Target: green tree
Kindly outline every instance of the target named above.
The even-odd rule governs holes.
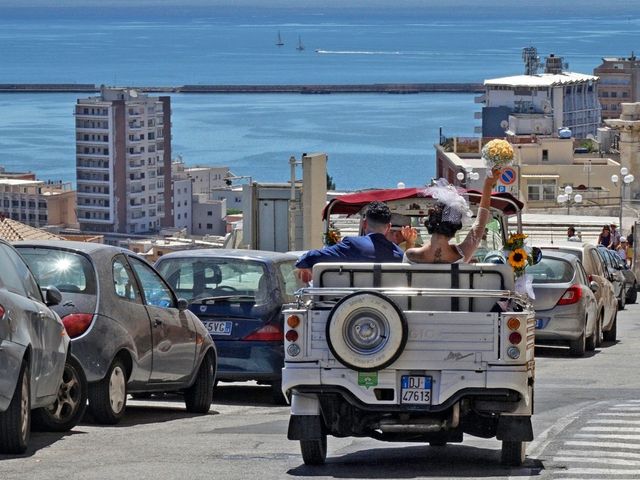
[[[326,182],[327,190],[335,190],[336,187],[333,179],[332,176],[327,173],[326,176]]]

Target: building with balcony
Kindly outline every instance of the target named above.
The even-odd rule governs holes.
[[[56,226],[67,227],[77,227],[76,210],[76,193],[72,188],[71,183],[57,182],[17,178],[21,175],[7,173],[7,177],[0,173],[0,212],[6,218],[21,222],[32,227]]]
[[[549,134],[563,128],[569,128],[575,138],[586,138],[590,135],[595,136],[601,123],[600,105],[598,99],[598,77],[584,74],[563,71],[564,64],[561,57],[550,55],[546,60],[544,73],[537,73],[536,69],[529,69],[527,74],[484,80],[485,93],[476,99],[476,103],[484,103],[481,114],[482,126],[477,130],[484,137],[503,137],[507,128],[510,114],[524,117],[534,115],[547,121],[531,122],[532,134]]]
[[[164,227],[173,227],[171,167],[171,125],[170,96],[152,97],[132,89],[102,87],[100,96],[78,99],[75,108],[76,136],[77,215],[81,230],[92,232],[137,233],[157,232]]]
[[[514,149],[514,163],[510,168],[511,176],[501,176],[496,185],[497,192],[509,192],[525,203],[524,211],[556,209],[561,212],[566,210],[566,205],[558,204],[557,197],[567,185],[582,196],[581,211],[588,207],[601,212],[595,214],[609,214],[609,210],[603,211],[603,207],[616,207],[619,202],[618,188],[611,181],[611,176],[620,172],[620,159],[593,152],[579,153],[582,142],[571,138],[561,138],[557,136],[522,135],[509,135],[507,139]],[[491,138],[469,137],[448,138],[441,144],[436,146],[436,178],[446,178],[450,183],[469,188],[481,190],[486,168],[481,157],[481,148]],[[478,180],[467,181],[469,169],[480,173]],[[462,173],[463,180],[458,180],[458,173]]]
[[[616,119],[620,117],[622,110],[621,103],[631,103],[640,101],[640,60],[632,53],[630,57],[626,58],[622,57],[606,57],[602,59],[602,64],[594,69],[594,75],[599,77],[599,86],[598,95],[602,110],[602,119]]]

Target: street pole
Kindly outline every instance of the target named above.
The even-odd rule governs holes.
[[[297,164],[295,156],[291,156],[289,160],[290,170],[290,183],[291,181],[290,189],[289,212],[289,251],[293,251],[296,250],[295,242],[296,222],[296,185],[296,164]]]
[[[621,180],[620,201],[619,223],[618,225],[619,231],[620,232],[622,232],[622,226],[623,206],[623,200],[625,189],[626,184],[625,182]]]

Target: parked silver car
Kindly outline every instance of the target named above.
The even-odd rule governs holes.
[[[23,453],[27,448],[30,435],[31,409],[44,409],[57,401],[68,351],[69,340],[59,316],[48,307],[60,302],[61,294],[54,289],[46,289],[42,291],[21,256],[8,244],[0,239],[0,453]]]
[[[536,314],[536,344],[568,344],[572,355],[581,356],[588,350],[593,350],[596,346],[598,333],[597,329],[598,321],[597,300],[593,292],[598,290],[598,285],[594,280],[590,281],[581,263],[575,255],[545,250],[539,263],[527,268],[527,274],[532,277],[535,296],[533,303]]]
[[[615,292],[618,303],[618,309],[623,310],[626,305],[627,292],[626,281],[622,267],[620,264],[621,260],[617,253],[613,250],[601,246],[597,248],[603,260],[607,277],[612,284]]]
[[[56,241],[40,242],[18,242],[16,246],[42,285],[54,285],[62,292],[63,302],[55,307],[71,337],[72,353],[79,361],[88,381],[89,408],[98,423],[116,424],[124,414],[128,393],[182,391],[188,412],[207,413],[211,405],[217,358],[215,347],[207,331],[197,317],[189,311],[187,301],[176,297],[175,293],[160,275],[144,259],[127,250],[103,244]]]
[[[581,262],[587,275],[589,281],[594,281],[598,284],[598,288],[595,294],[597,300],[598,310],[598,319],[596,342],[596,346],[599,346],[602,340],[610,342],[615,342],[617,335],[617,322],[618,300],[615,294],[614,287],[608,279],[605,265],[596,245],[584,243],[565,241],[547,245],[539,245],[544,251],[555,250],[575,255]]]

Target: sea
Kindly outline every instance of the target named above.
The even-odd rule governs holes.
[[[523,73],[522,48],[536,46],[541,59],[550,54],[563,57],[572,72],[591,73],[605,56],[630,56],[634,50],[640,54],[640,0],[617,2],[615,8],[605,8],[600,1],[463,0],[411,2],[393,6],[373,1],[377,8],[352,8],[347,0],[342,7],[280,2],[267,9],[265,1],[252,6],[169,6],[170,2],[148,1],[145,7],[10,7],[0,0],[0,83],[86,83],[128,87],[197,84],[339,84],[471,82]],[[473,114],[482,110],[472,94],[433,93],[403,94],[172,94],[173,154],[189,165],[226,165],[234,174],[262,182],[286,182],[289,178],[289,157],[321,151],[328,155],[328,171],[339,190],[422,185],[434,176],[434,145],[441,135],[471,136],[480,124]],[[74,102],[90,94],[66,93],[0,93],[0,165],[11,171],[34,171],[40,179],[75,182]],[[275,45],[279,34],[285,45]]]

